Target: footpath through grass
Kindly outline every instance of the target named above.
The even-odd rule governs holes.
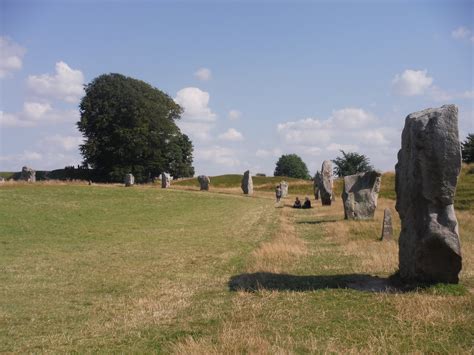
[[[330,207],[322,207],[316,202],[312,210],[295,210],[289,207],[295,195],[291,195],[285,200],[286,206],[277,209],[268,192],[258,190],[255,197],[244,197],[232,187],[224,194],[190,191],[164,190],[155,187],[81,186],[57,186],[20,184],[2,186],[0,192],[0,352],[80,352],[236,353],[303,353],[308,352],[405,353],[409,352],[468,353],[473,352],[474,224],[472,211],[457,211],[464,257],[461,285],[451,286],[441,285],[406,293],[368,292],[378,289],[397,268],[398,242],[379,242],[383,209],[388,206],[394,212],[395,236],[401,230],[392,199],[380,199],[374,221],[344,222],[340,198]]]

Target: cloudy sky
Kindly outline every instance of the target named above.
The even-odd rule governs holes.
[[[60,168],[82,161],[77,148],[82,139],[74,124],[79,120],[78,104],[83,94],[83,85],[102,73],[119,73],[143,80],[166,92],[186,110],[178,126],[193,140],[196,172],[212,175],[250,171],[272,174],[278,157],[283,154],[296,153],[302,157],[313,175],[324,160],[337,158],[340,149],[366,154],[380,170],[393,170],[405,117],[412,112],[449,103],[458,105],[461,140],[474,130],[473,50],[474,46],[474,18],[472,1],[256,1],[179,1],[50,1],[0,0],[0,171],[19,171],[24,164],[39,170]]]

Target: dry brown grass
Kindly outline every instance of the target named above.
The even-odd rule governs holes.
[[[272,240],[263,243],[251,254],[251,261],[247,268],[247,272],[255,272],[259,271],[272,272],[281,272],[291,263],[296,259],[307,254],[308,252],[306,244],[302,239],[297,236],[293,219],[286,207],[279,210],[279,228]]]

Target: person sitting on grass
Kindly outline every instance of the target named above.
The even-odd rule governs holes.
[[[301,208],[301,202],[297,196],[296,199],[294,203],[293,208]]]
[[[304,203],[302,207],[303,209],[307,209],[311,208],[311,203],[309,197],[305,197],[305,199]]]

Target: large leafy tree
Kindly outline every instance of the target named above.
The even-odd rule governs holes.
[[[105,74],[96,78],[85,87],[85,94],[80,104],[81,119],[77,124],[79,130],[83,135],[86,141],[79,147],[84,158],[84,163],[92,168],[94,178],[103,181],[122,181],[125,173],[133,173],[137,181],[142,182],[163,172],[170,172],[174,177],[191,176],[195,173],[192,164],[193,146],[188,137],[181,133],[175,122],[180,118],[183,109],[168,95],[144,82],[118,74]]]
[[[364,155],[354,152],[349,152],[347,153],[341,150],[342,156],[332,160],[335,165],[334,170],[335,174],[340,177],[357,174],[358,173],[371,171],[374,169],[370,164],[369,158]]]
[[[474,134],[468,134],[468,135],[465,141],[461,143],[462,153],[462,160],[466,163],[473,163],[474,161]]]
[[[308,179],[310,178],[308,170],[306,165],[303,161],[298,155],[294,154],[289,154],[287,155],[282,155],[276,163],[276,167],[274,172],[274,176],[284,176],[303,179]]]

